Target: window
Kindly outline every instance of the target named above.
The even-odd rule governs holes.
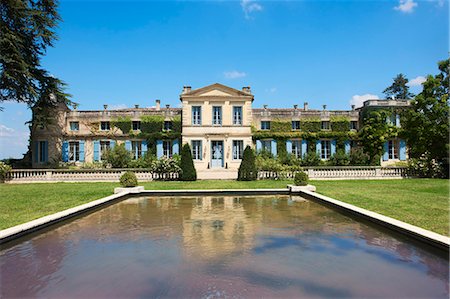
[[[103,131],[109,131],[110,129],[110,122],[108,121],[102,121],[101,124],[100,130]]]
[[[262,150],[264,151],[271,152],[271,140],[261,140]]]
[[[233,125],[242,125],[242,107],[240,106],[234,106],[233,109]]]
[[[75,122],[70,122],[70,131],[79,131],[79,122],[77,121]]]
[[[321,124],[321,129],[324,130],[330,130],[330,122],[328,121],[322,121]]]
[[[136,131],[141,129],[141,122],[139,121],[132,121],[132,130]]]
[[[328,160],[330,158],[331,154],[331,142],[328,140],[325,140],[321,141],[321,159]]]
[[[389,145],[388,149],[389,159],[398,159],[398,141],[396,140],[390,140],[388,144]]]
[[[103,156],[108,149],[109,151],[110,145],[110,141],[100,141],[100,155],[99,157],[101,161],[102,154]]]
[[[140,141],[133,141],[131,142],[132,148],[132,153],[133,159],[139,159],[142,155],[142,142]]]
[[[351,121],[350,124],[350,129],[353,130],[357,130],[357,121]]]
[[[192,124],[195,125],[201,125],[201,106],[192,106]]]
[[[270,121],[261,121],[261,130],[270,130]]]
[[[169,140],[164,140],[163,143],[163,155],[169,158],[173,157],[172,156],[172,142]]]
[[[301,156],[301,141],[299,140],[292,140],[292,155],[296,157],[296,158],[300,158]]]
[[[243,140],[233,140],[233,159],[236,160],[242,159],[243,155]]]
[[[292,121],[292,130],[300,130],[300,121]]]
[[[389,115],[391,116],[387,116],[386,119],[386,123],[390,125],[395,125],[396,123],[396,115]]]
[[[69,142],[69,162],[74,162],[79,161],[80,158],[79,143],[78,141],[71,141],[73,142]]]
[[[39,141],[39,145],[38,162],[47,162],[46,159],[47,144],[46,141]]]
[[[193,160],[202,160],[202,141],[200,140],[192,140],[191,142],[192,148],[192,152]]]
[[[213,125],[221,125],[222,123],[222,107],[220,106],[213,106]]]
[[[169,131],[172,130],[172,122],[170,121],[164,121],[164,129],[165,131]]]

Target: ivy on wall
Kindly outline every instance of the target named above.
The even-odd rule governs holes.
[[[111,125],[118,128],[125,134],[129,133],[131,130],[131,118],[127,116],[123,117],[118,117],[116,118],[111,121]]]
[[[300,127],[301,131],[306,132],[317,132],[321,131],[321,122],[320,118],[308,118],[304,119],[301,119],[300,122]]]
[[[330,119],[331,127],[332,131],[342,132],[346,132],[350,131],[350,119],[346,117],[340,116],[332,116]]]
[[[305,139],[310,141],[320,139],[336,139],[349,140],[353,140],[357,139],[357,133],[349,131],[350,132],[335,132],[331,131],[309,132],[296,131],[284,132],[257,131],[253,135],[253,140],[262,139],[274,139],[278,140],[280,139],[284,140],[291,139]]]
[[[292,123],[287,121],[284,121],[279,119],[275,119],[270,121],[270,132],[287,132],[291,131],[292,127]]]

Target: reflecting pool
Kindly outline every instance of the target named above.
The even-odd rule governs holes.
[[[197,298],[286,297],[290,298],[309,297],[358,297],[449,298],[449,272],[448,257],[402,237],[366,223],[357,221],[317,203],[305,200],[297,202],[286,196],[227,196],[223,197],[147,197],[131,198],[74,220],[70,221],[3,247],[0,252],[0,297],[93,298],[129,298],[168,297]]]

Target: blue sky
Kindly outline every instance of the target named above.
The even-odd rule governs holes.
[[[78,102],[81,109],[101,109],[104,103],[116,108],[131,107],[136,103],[145,108],[154,105],[155,99],[161,99],[163,105],[179,106],[179,93],[184,85],[190,85],[193,89],[217,82],[236,88],[250,85],[255,96],[254,108],[267,104],[271,107],[288,107],[308,101],[311,108],[319,108],[326,103],[329,109],[348,109],[351,103],[360,104],[363,99],[382,97],[382,91],[389,85],[396,74],[403,73],[411,80],[412,91],[418,93],[424,76],[437,73],[437,62],[449,56],[449,1],[419,1],[415,0],[387,1],[246,1],[138,1],[134,2],[108,1],[62,1],[59,10],[63,20],[58,31],[60,39],[43,60],[43,65],[53,74],[66,82],[73,101]],[[28,130],[24,123],[32,117],[24,105],[4,104],[5,111],[0,112],[0,159],[10,157],[19,158],[26,150]]]

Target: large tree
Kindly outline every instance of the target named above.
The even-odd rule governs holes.
[[[54,0],[1,0],[0,5],[1,20],[0,27],[1,32],[0,39],[0,102],[11,101],[24,103],[31,107],[39,106],[41,110],[55,107],[60,103],[70,103],[68,94],[64,93],[64,83],[50,74],[41,65],[41,57],[46,54],[47,47],[52,47],[54,42],[57,38],[55,30],[61,18],[57,11],[58,2]]]
[[[414,158],[418,158],[424,155],[429,157],[448,166],[449,148],[449,59],[437,63],[440,73],[434,76],[429,75],[423,85],[423,91],[414,98],[411,102],[411,109],[407,110],[403,124],[405,131],[405,137],[410,147],[409,155]]]
[[[402,99],[409,99],[413,97],[415,95],[410,92],[409,91],[409,86],[406,84],[409,82],[407,78],[402,74],[400,72],[394,79],[393,77],[393,82],[391,86],[387,87],[383,92],[387,98]]]

